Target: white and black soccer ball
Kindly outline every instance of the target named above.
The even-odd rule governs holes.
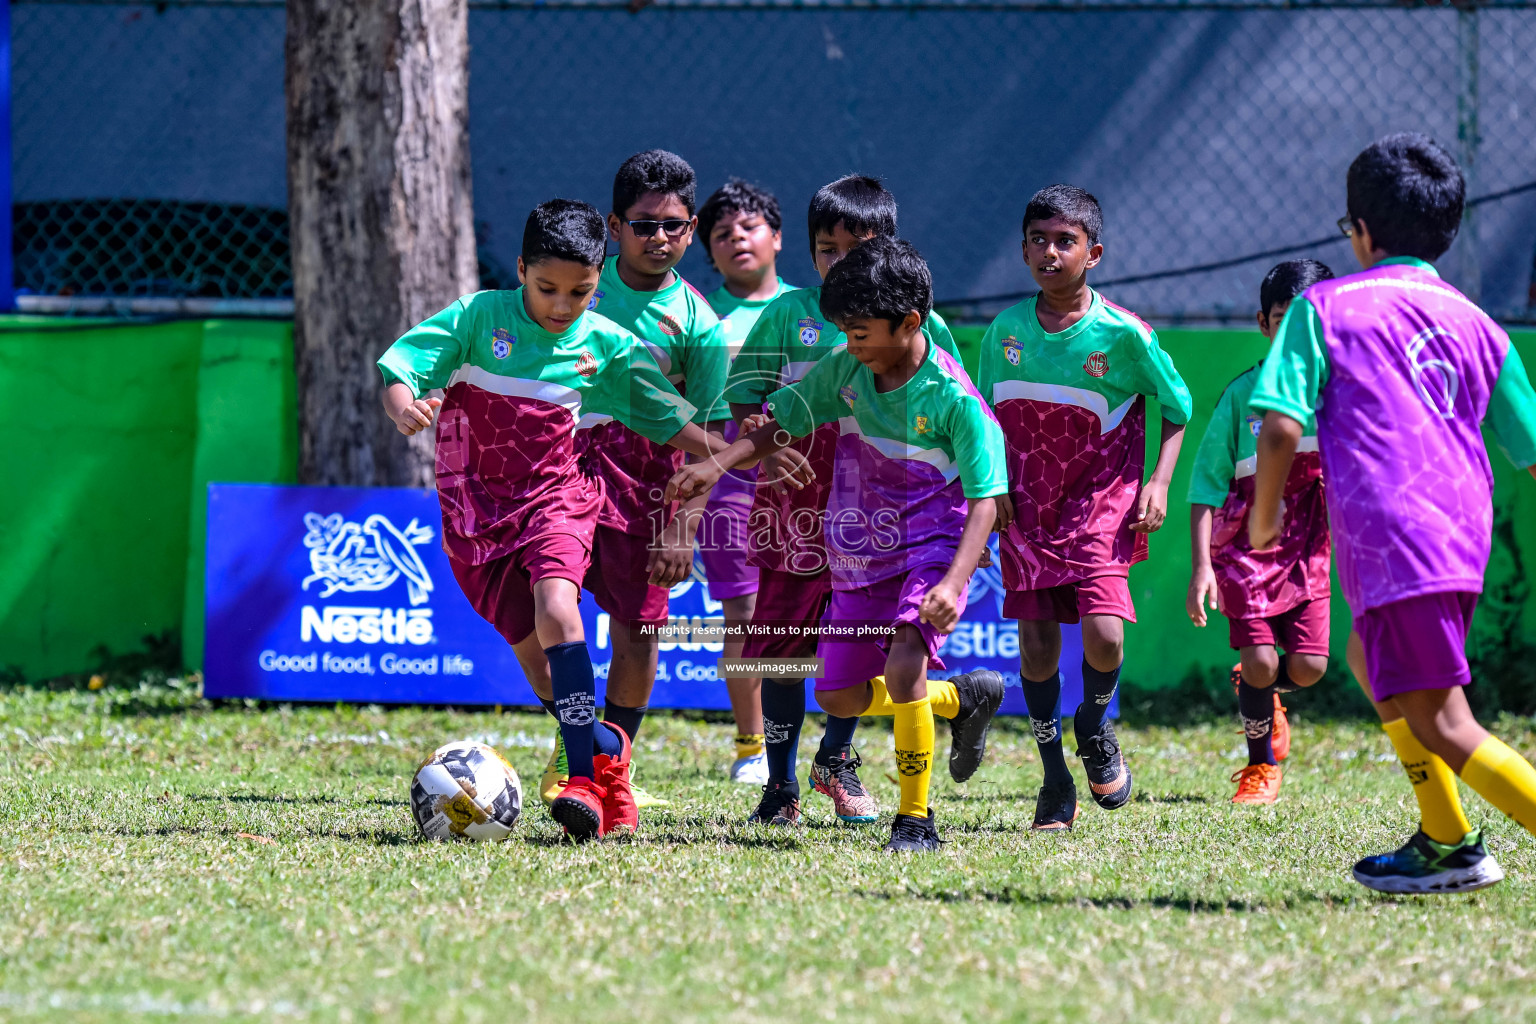
[[[464,740],[441,745],[418,769],[411,783],[411,805],[413,816],[423,835],[432,839],[462,838],[477,841],[493,841],[507,838],[518,819],[522,808],[521,782],[515,769],[492,747],[475,741]]]

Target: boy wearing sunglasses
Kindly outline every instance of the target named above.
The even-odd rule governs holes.
[[[682,463],[674,450],[657,444],[603,412],[583,416],[577,431],[584,472],[602,482],[605,494],[584,586],[611,619],[612,658],[608,672],[604,717],[634,739],[642,723],[657,673],[659,640],[655,629],[668,621],[668,590],[692,573],[694,536],[707,495],[686,504],[687,515],[662,499],[665,484]],[[692,241],[695,228],[696,175],[688,163],[670,151],[647,150],[626,160],[615,177],[607,227],[619,253],[606,259],[589,307],[636,335],[669,380],[697,409],[692,421],[700,426],[730,418],[721,398],[728,367],[728,354],[718,319],[703,296],[673,269]],[[541,797],[548,803],[558,795],[566,777],[564,747],[558,743],[541,782]],[[636,790],[640,807],[662,802]]]

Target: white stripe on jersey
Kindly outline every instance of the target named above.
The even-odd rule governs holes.
[[[546,381],[501,375],[466,362],[453,372],[449,381],[449,388],[458,383],[466,383],[481,390],[508,397],[528,398],[565,408],[575,418],[579,413],[582,403],[581,391]]]
[[[1113,411],[1109,409],[1107,397],[1096,391],[1057,384],[1017,380],[1006,380],[994,383],[992,401],[994,408],[1003,401],[1019,399],[1084,408],[1097,415],[1101,424],[1101,434],[1106,434],[1118,427],[1139,396],[1134,394]]]
[[[952,482],[958,478],[958,466],[939,448],[923,448],[893,439],[869,435],[863,432],[855,417],[845,415],[838,420],[841,435],[857,436],[885,457],[895,460],[910,460],[924,462],[939,470],[946,482]]]
[[[1257,464],[1257,455],[1238,461],[1234,468],[1234,480],[1240,480],[1256,474]],[[1312,452],[1319,451],[1318,439],[1315,435],[1302,437],[1298,442],[1297,453]]]

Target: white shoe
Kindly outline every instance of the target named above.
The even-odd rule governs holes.
[[[732,782],[745,785],[762,786],[768,783],[768,770],[765,752],[760,752],[751,756],[734,760],[729,773]]]

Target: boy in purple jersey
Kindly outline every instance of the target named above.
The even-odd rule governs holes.
[[[1207,625],[1206,604],[1228,616],[1230,644],[1242,659],[1233,672],[1250,763],[1232,777],[1238,786],[1233,803],[1269,804],[1278,798],[1281,782],[1280,762],[1289,755],[1289,731],[1279,694],[1315,684],[1326,670],[1329,652],[1330,545],[1315,424],[1309,424],[1285,488],[1285,530],[1281,543],[1271,551],[1255,552],[1248,546],[1246,524],[1253,496],[1256,444],[1261,417],[1249,412],[1249,400],[1262,362],[1242,373],[1225,389],[1198,448],[1189,491],[1193,571],[1185,608],[1196,627]],[[1261,283],[1258,329],[1271,342],[1292,300],[1310,285],[1334,277],[1330,268],[1314,260],[1293,260],[1274,266]]]
[[[927,669],[944,667],[935,657],[942,635],[953,630],[964,608],[967,585],[996,517],[995,499],[1008,489],[1002,441],[995,417],[955,358],[937,346],[922,330],[933,301],[930,273],[918,252],[905,241],[877,238],[860,245],[828,273],[820,298],[822,311],[847,336],[799,381],[775,392],[767,401],[771,416],[710,463],[684,470],[669,487],[682,496],[709,487],[725,468],[764,456],[828,422],[840,425],[825,535],[834,593],[816,653],[825,666],[816,683],[817,700],[830,715],[892,714],[901,799],[886,852],[934,851],[941,845],[929,799],[936,713],[954,720],[954,747],[976,741],[979,762],[988,726],[1003,697],[1002,677],[987,672],[989,686],[976,687],[971,680],[928,680]],[[796,487],[815,472],[806,465],[789,481]]]
[[[583,203],[557,199],[537,207],[528,219],[517,269],[524,286],[514,291],[485,291],[464,297],[400,337],[377,362],[385,380],[383,407],[407,436],[428,428],[440,407],[435,466],[445,545],[454,574],[469,601],[510,643],[538,698],[557,720],[567,749],[571,779],[550,811],[572,837],[584,838],[639,824],[629,781],[631,738],[621,726],[595,724],[595,682],[578,606],[602,499],[602,487],[579,470],[573,434],[583,406],[596,403],[651,438],[702,456],[721,446],[689,419],[696,410],[680,397],[634,337],[585,307],[600,275],[605,244],[603,221],[595,209]],[[447,389],[442,400],[424,397],[433,388]]]
[[[823,530],[839,428],[827,423],[763,461],[750,517],[749,559],[762,570],[752,626],[743,650],[746,658],[804,658],[814,654],[816,632],[833,592]],[[732,364],[725,396],[738,423],[761,411],[770,394],[803,378],[820,360],[843,342],[843,333],[822,315],[819,287],[788,291],[764,309]],[[875,237],[895,237],[897,202],[877,179],[852,173],[819,189],[808,206],[807,227],[813,262],[823,279],[851,250]],[[804,681],[780,678],[761,689],[769,777],[758,805],[747,821],[780,826],[796,825],[800,817],[796,754],[805,714]],[[846,822],[877,821],[878,805],[857,774],[861,762],[852,744],[859,718],[830,716],[810,772],[814,789],[832,798],[837,817]],[[937,313],[930,313],[922,329],[931,342],[955,356],[952,334]],[[809,467],[811,482],[800,488],[786,487],[785,480]]]
[[[782,214],[775,195],[734,177],[705,200],[698,210],[699,229],[710,265],[725,279],[721,287],[705,296],[719,318],[728,353],[733,360],[764,308],[790,288],[777,276],[776,261],[782,246]],[[721,602],[727,634],[722,659],[740,659],[747,625],[752,621],[759,583],[759,568],[746,560],[747,538],[756,477],[755,470],[733,470],[722,475],[710,492],[704,521],[696,539],[711,597]],[[728,677],[725,681],[737,728],[734,759],[729,772],[732,782],[760,786],[768,783],[759,677]],[[724,440],[735,441],[738,432],[734,419],[725,424]]]
[[[1070,829],[1077,815],[1076,789],[1062,752],[1060,713],[1060,624],[1082,622],[1084,701],[1073,716],[1074,732],[1093,798],[1102,808],[1117,809],[1130,799],[1131,779],[1108,716],[1123,661],[1124,622],[1136,620],[1127,581],[1130,566],[1148,557],[1147,535],[1161,527],[1166,512],[1167,492],[1192,404],[1186,386],[1148,325],[1089,287],[1086,274],[1102,259],[1100,206],[1091,194],[1070,185],[1053,185],[1032,196],[1023,217],[1023,255],[1041,294],[1000,313],[981,342],[980,389],[996,410],[1008,447],[1011,523],[1000,525],[1005,615],[1018,620],[1023,690],[1044,769],[1033,829]],[[1160,453],[1150,480],[1143,483],[1148,399],[1162,406]]]
[[[1490,886],[1503,877],[1455,799],[1455,775],[1529,831],[1536,831],[1536,768],[1475,721],[1462,688],[1471,681],[1464,646],[1492,545],[1491,471],[1480,427],[1485,421],[1511,461],[1536,473],[1536,396],[1507,334],[1470,300],[1441,280],[1431,264],[1449,248],[1463,216],[1465,179],[1447,151],[1424,134],[1401,133],[1378,140],[1353,161],[1347,175],[1347,216],[1340,221],[1364,272],[1315,285],[1294,301],[1260,373],[1250,406],[1263,415],[1249,533],[1254,550],[1266,550],[1282,536],[1282,495],[1306,420],[1315,415],[1340,579],[1359,635],[1369,693],[1412,782],[1423,814],[1420,830],[1399,850],[1357,862],[1353,877],[1367,887],[1388,892],[1459,892]]]
[[[659,647],[658,627],[666,623],[668,590],[692,573],[694,535],[705,499],[692,503],[690,516],[661,500],[664,485],[680,463],[681,454],[629,428],[607,409],[594,408],[578,425],[578,444],[584,471],[602,481],[605,496],[595,536],[591,567],[583,584],[611,619],[612,659],[608,671],[604,717],[634,737],[641,726],[656,677]],[[608,228],[619,254],[605,261],[589,307],[634,334],[676,388],[696,406],[695,424],[730,418],[719,400],[729,364],[715,315],[703,298],[673,269],[693,239],[696,178],[691,167],[676,154],[650,149],[627,159],[615,175]],[[541,783],[541,798],[551,802],[562,784],[562,749],[558,743]],[[636,790],[641,806],[664,802]]]

